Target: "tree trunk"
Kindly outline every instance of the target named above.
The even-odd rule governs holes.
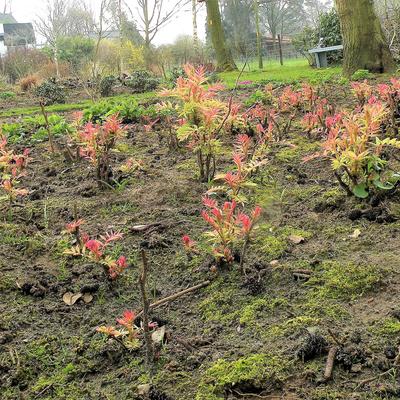
[[[216,53],[217,63],[217,69],[220,71],[229,71],[236,70],[237,68],[234,61],[230,51],[226,44],[225,37],[222,25],[219,4],[218,0],[206,0],[207,16],[207,27],[210,33],[213,46]]]
[[[200,53],[199,48],[200,50],[199,41],[198,31],[197,16],[197,0],[192,0],[192,16],[193,36],[193,43],[196,63],[200,62]]]
[[[335,4],[339,15],[344,43],[344,63],[343,67],[345,75],[349,76],[359,69],[364,69],[376,73],[391,72],[395,71],[396,67],[394,60],[391,54],[382,29],[381,24],[374,10],[373,0],[335,0]]]
[[[257,50],[259,69],[262,70],[263,68],[263,64],[262,43],[262,38],[260,28],[260,19],[259,4],[259,0],[254,0],[254,4],[255,20],[256,28],[257,46]]]

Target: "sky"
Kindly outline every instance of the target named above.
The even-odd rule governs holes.
[[[167,25],[159,32],[154,41],[156,45],[171,43],[181,34],[192,34],[192,19],[190,10],[181,12]],[[46,3],[46,0],[12,0],[12,13],[18,22],[33,22],[37,16],[44,12]],[[205,11],[203,5],[198,17],[198,28],[200,37],[205,37]],[[0,10],[3,11],[4,4],[4,0],[0,0]],[[175,3],[177,0],[166,0],[165,3]],[[91,0],[94,6],[95,7],[99,0]],[[133,0],[126,0],[127,3],[133,3]]]

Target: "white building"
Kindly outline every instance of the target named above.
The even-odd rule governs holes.
[[[31,23],[18,23],[14,17],[10,14],[6,14],[0,13],[0,55],[6,54],[9,50],[13,48],[24,47],[29,47],[35,44],[35,36],[33,27]]]

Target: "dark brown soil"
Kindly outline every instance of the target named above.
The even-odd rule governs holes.
[[[122,183],[123,177],[117,168],[129,157],[143,160],[146,170],[133,173],[122,189],[100,191],[95,183],[92,168],[84,161],[69,165],[60,154],[50,155],[45,143],[31,148],[32,161],[23,185],[31,191],[29,197],[9,210],[3,203],[0,209],[0,399],[137,399],[137,385],[152,383],[151,399],[199,400],[232,399],[394,399],[400,397],[400,383],[395,372],[400,342],[400,222],[399,196],[391,196],[374,205],[349,198],[340,190],[326,161],[303,162],[302,157],[315,151],[319,145],[308,142],[296,128],[285,143],[274,145],[269,155],[270,161],[255,179],[254,201],[264,208],[263,220],[248,257],[249,278],[244,280],[236,265],[215,275],[205,253],[189,261],[181,246],[181,236],[187,234],[204,245],[203,233],[207,228],[200,216],[201,198],[208,186],[197,181],[193,159],[185,150],[170,153],[165,145],[160,145],[155,134],[145,133],[141,126],[132,126],[122,151],[114,156],[114,178]],[[137,281],[140,262],[138,255],[141,248],[146,249],[151,267],[149,285],[152,302],[209,279],[214,280],[210,286],[152,311],[151,319],[167,327],[167,341],[157,352],[152,378],[145,367],[145,346],[134,352],[127,352],[116,343],[96,333],[96,326],[112,324],[127,309],[142,309]],[[101,267],[86,260],[69,258],[63,254],[65,243],[64,226],[73,219],[75,206],[86,223],[85,230],[95,237],[110,229],[125,233],[114,252],[127,255],[131,265],[119,280],[110,283]],[[331,346],[339,346],[331,382],[322,380],[328,351]],[[61,300],[65,292],[93,293],[93,301],[87,304],[81,301],[70,307]],[[262,358],[263,380],[259,382],[256,374],[239,361]],[[162,227],[134,233],[134,225],[162,222]],[[228,167],[230,149],[226,153],[218,167],[221,172]],[[303,236],[304,243],[293,244],[290,235]],[[310,277],[296,277],[296,271],[310,271]],[[231,365],[224,369],[217,361],[222,359]],[[360,237],[351,237],[357,228],[361,231]]]

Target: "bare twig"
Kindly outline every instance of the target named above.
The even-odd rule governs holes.
[[[44,102],[40,100],[40,104],[41,112],[44,118],[45,122],[45,127],[48,134],[48,135],[51,151],[53,153],[55,152],[55,148],[53,135],[51,130],[49,122],[47,113],[45,107]]]
[[[370,378],[363,380],[359,382],[354,390],[356,391],[357,390],[363,386],[380,378],[393,372],[395,372],[395,368],[392,368],[380,374]]]
[[[201,288],[208,286],[211,282],[210,280],[207,280],[195,286],[189,288],[167,297],[149,305],[149,310],[158,307],[175,300],[185,295],[193,292],[196,291]],[[138,313],[136,318],[141,317],[139,316],[143,315],[143,309],[142,311]]]
[[[151,369],[153,361],[153,346],[149,328],[149,315],[150,305],[148,300],[146,291],[146,287],[148,268],[148,263],[146,254],[144,250],[141,251],[142,263],[142,269],[141,273],[139,277],[139,284],[141,292],[143,305],[143,328],[145,340],[146,350],[146,357],[147,367]]]

